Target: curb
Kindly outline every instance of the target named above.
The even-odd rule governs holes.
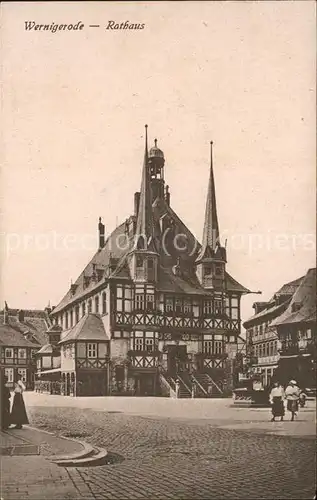
[[[94,452],[94,448],[89,444],[83,441],[76,439],[63,436],[56,436],[55,433],[33,427],[29,425],[24,426],[31,430],[47,434],[55,437],[59,439],[62,439],[73,442],[78,443],[83,447],[83,450],[73,454],[66,455],[51,455],[45,458],[54,462],[61,460],[70,460],[70,461],[78,459],[82,459],[89,456]]]

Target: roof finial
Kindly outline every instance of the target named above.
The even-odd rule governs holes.
[[[210,156],[211,154],[210,159],[210,167],[212,170],[213,164],[213,141],[210,141]]]
[[[157,147],[157,141],[156,137],[154,141],[155,147],[156,149]]]

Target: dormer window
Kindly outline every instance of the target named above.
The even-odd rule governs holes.
[[[302,306],[302,304],[297,302],[296,304],[296,302],[292,304],[291,308],[292,312],[295,312],[300,310]]]

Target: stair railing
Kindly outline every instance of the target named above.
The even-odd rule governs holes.
[[[207,372],[206,374],[208,377],[210,381],[217,389],[222,395],[223,393],[223,391],[219,386],[212,378]]]
[[[191,390],[188,386],[184,381],[180,375],[178,373],[177,375],[178,379],[180,380],[183,385],[191,395],[192,392]]]
[[[173,378],[169,376],[165,370],[161,367],[160,372],[161,379],[162,381],[169,390],[170,396],[170,397],[175,398],[177,398],[176,389],[176,384]],[[170,382],[172,382],[174,386],[174,389],[172,386]]]
[[[206,396],[208,396],[208,392],[205,389],[200,383],[196,377],[192,374],[192,377],[194,381],[196,384]]]

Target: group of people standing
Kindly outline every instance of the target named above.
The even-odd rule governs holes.
[[[294,418],[297,414],[299,406],[300,399],[305,396],[300,389],[297,384],[296,380],[291,380],[285,389],[279,382],[275,382],[272,389],[270,393],[270,402],[272,406],[272,416],[271,421],[274,422],[276,417],[280,417],[282,422],[285,414],[284,400],[286,399],[287,403],[287,409],[291,414],[291,421],[294,421]]]
[[[13,424],[17,429],[21,429],[23,425],[29,423],[24,402],[23,395],[24,390],[26,389],[25,386],[20,378],[16,379],[14,383],[13,398],[12,409],[11,406],[11,394],[10,390],[7,386],[8,379],[4,375],[1,390],[1,429],[3,430],[7,429]]]

